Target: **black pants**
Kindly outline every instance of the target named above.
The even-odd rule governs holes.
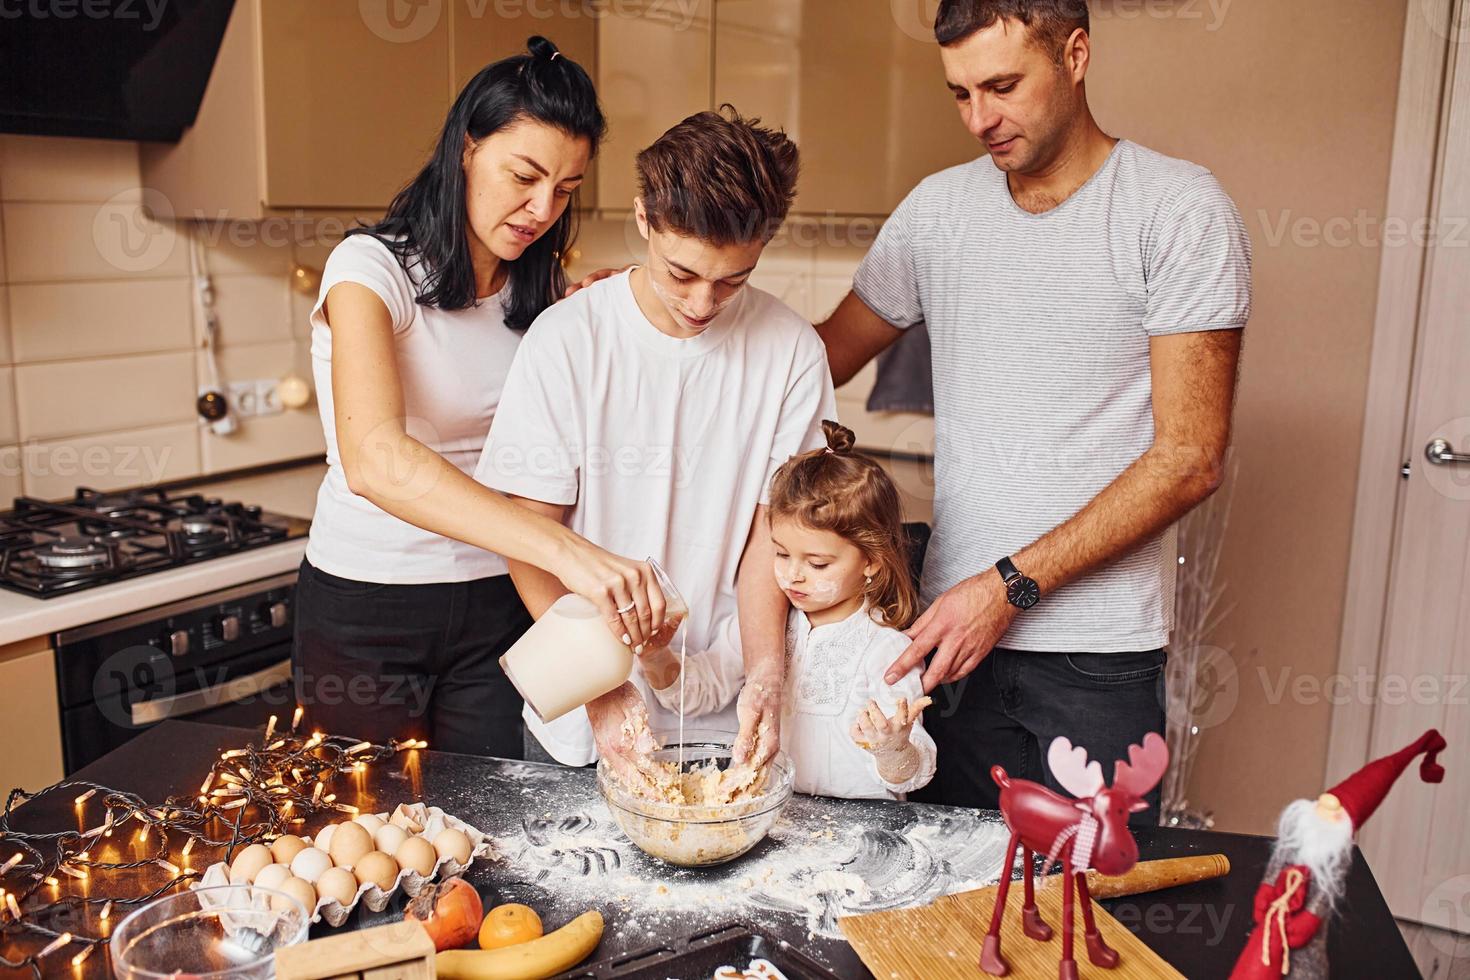
[[[1085,748],[1090,759],[1100,761],[1106,780],[1111,784],[1114,760],[1126,760],[1129,743],[1140,743],[1147,732],[1164,733],[1164,650],[1133,653],[1034,653],[995,648],[969,677],[932,691],[934,703],[924,714],[924,724],[935,740],[939,754],[934,781],[908,798],[930,803],[996,809],[1000,790],[989,775],[992,765],[1001,765],[1010,776],[1033,780],[1065,793],[1043,761],[1053,739],[1060,735]],[[1147,798],[1151,809],[1135,815],[1132,822],[1142,825],[1157,824],[1161,791],[1157,785]]]
[[[380,742],[392,738],[423,738],[436,750],[522,759],[522,701],[497,661],[532,623],[508,575],[455,583],[390,585],[349,580],[323,572],[303,560],[297,585],[293,663],[297,695],[310,728]]]

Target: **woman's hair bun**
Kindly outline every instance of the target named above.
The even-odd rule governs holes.
[[[527,42],[527,48],[532,56],[544,60],[552,60],[560,53],[556,44],[543,36],[536,35],[530,37]]]
[[[826,440],[828,449],[837,454],[849,453],[853,449],[855,442],[855,435],[853,431],[833,420],[823,420],[821,424]]]

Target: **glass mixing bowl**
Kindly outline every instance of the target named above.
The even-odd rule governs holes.
[[[738,858],[763,840],[792,796],[795,768],[784,753],[777,753],[769,765],[765,784],[755,795],[726,804],[685,804],[656,801],[631,793],[614,775],[604,760],[597,764],[597,785],[616,823],[634,844],[646,853],[671,864],[694,867],[724,863]],[[723,771],[730,763],[734,738],[729,733],[686,729],[682,738],[684,772],[711,762]],[[681,741],[677,730],[652,733],[662,748],[652,756],[656,762],[679,762]]]
[[[300,902],[281,892],[241,885],[196,888],[160,898],[134,911],[118,925],[109,942],[114,974],[120,980],[149,980],[186,975],[197,980],[253,980],[274,977],[274,950],[306,941],[311,917]],[[277,910],[267,907],[272,898],[277,901]]]

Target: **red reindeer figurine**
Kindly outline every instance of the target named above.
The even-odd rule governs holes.
[[[1017,845],[1022,845],[1025,872],[1022,920],[1024,935],[1046,943],[1053,931],[1041,918],[1034,900],[1033,852],[1045,854],[1048,866],[1060,860],[1064,876],[1062,923],[1063,947],[1059,970],[1060,980],[1076,980],[1078,973],[1073,954],[1073,887],[1081,901],[1088,957],[1094,965],[1110,969],[1118,963],[1118,954],[1107,946],[1097,928],[1084,874],[1090,867],[1109,877],[1124,874],[1135,866],[1139,853],[1127,823],[1130,814],[1148,808],[1143,798],[1157,784],[1167,768],[1168,745],[1157,733],[1149,733],[1140,745],[1130,745],[1128,762],[1117,760],[1112,786],[1106,786],[1099,762],[1087,760],[1086,751],[1060,736],[1050,744],[1048,764],[1055,779],[1078,799],[1069,799],[1031,780],[1011,780],[1001,766],[992,767],[991,775],[1000,788],[1000,809],[1011,835],[988,932],[983,944],[980,965],[987,974],[1004,977],[1010,969],[1000,950],[1000,933]]]

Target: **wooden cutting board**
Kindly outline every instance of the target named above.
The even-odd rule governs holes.
[[[978,967],[982,941],[989,925],[997,887],[993,886],[942,897],[929,906],[844,917],[837,921],[844,934],[877,980],[975,980],[989,976]],[[1053,939],[1043,944],[1022,934],[1020,912],[1023,899],[1023,882],[1012,881],[1002,928],[1001,951],[1011,966],[1010,978],[1056,980],[1061,948],[1062,888],[1037,889],[1036,900],[1042,917],[1053,929]],[[1167,963],[1094,901],[1095,920],[1106,942],[1119,953],[1119,964],[1111,970],[1095,966],[1087,959],[1080,906],[1074,908],[1074,953],[1080,978],[1096,980],[1184,980],[1184,976]]]

